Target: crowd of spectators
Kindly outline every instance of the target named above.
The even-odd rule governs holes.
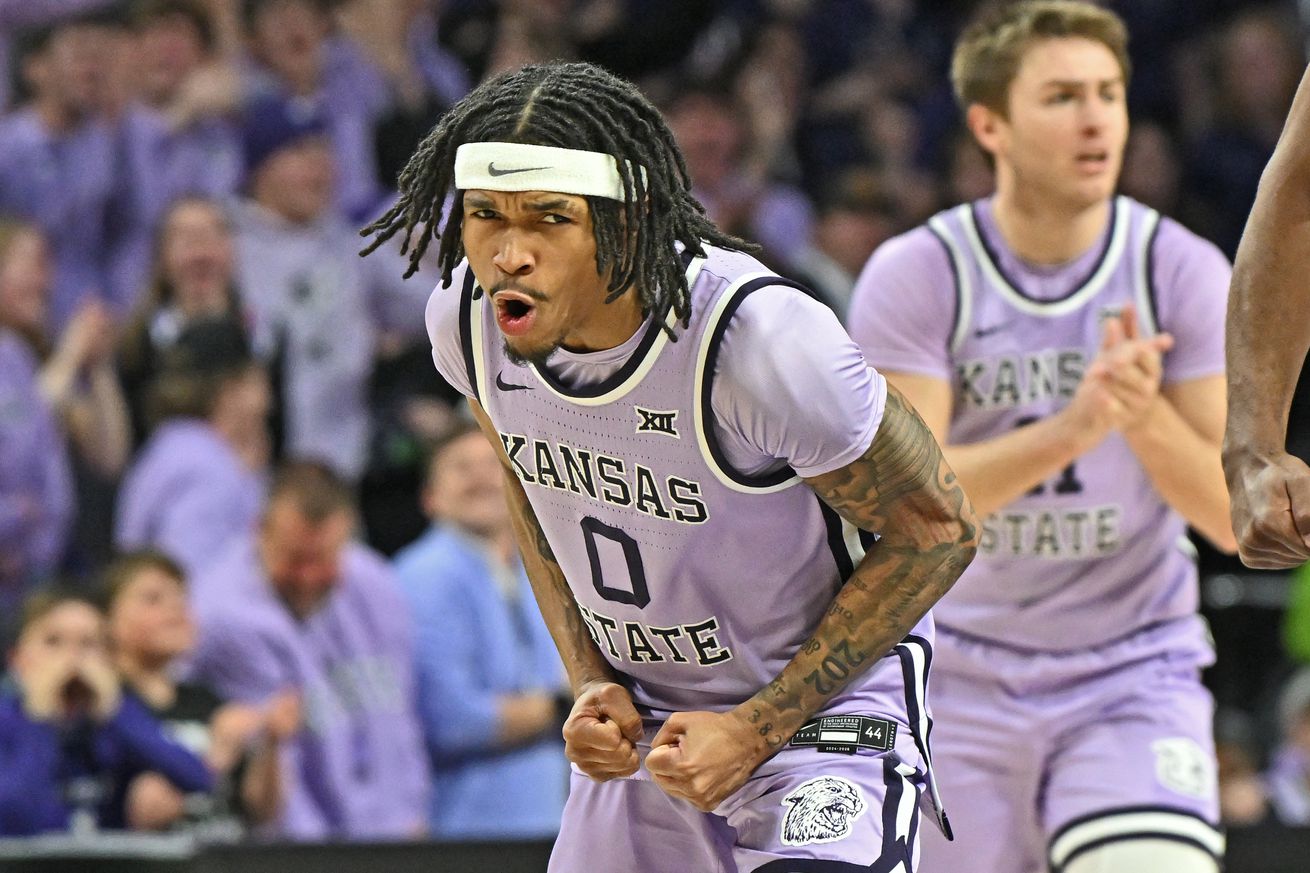
[[[514,553],[496,461],[431,365],[422,308],[437,279],[431,264],[403,280],[407,259],[389,248],[360,260],[357,229],[390,206],[395,177],[422,136],[476,81],[527,62],[590,59],[638,82],[665,112],[686,157],[696,194],[721,227],[763,244],[767,262],[843,313],[858,271],[877,245],[951,204],[990,192],[990,165],[962,130],[945,73],[953,40],[976,2],[941,0],[0,0],[0,260],[0,606],[10,674],[0,698],[0,836],[96,827],[298,839],[549,837],[567,785],[559,739],[563,676]],[[1131,132],[1121,189],[1216,241],[1231,257],[1302,68],[1309,3],[1240,0],[1112,0],[1132,32]],[[1236,721],[1261,728],[1221,733],[1226,815],[1310,823],[1310,681],[1303,672],[1278,691],[1295,658],[1281,654],[1256,681],[1268,692]]]

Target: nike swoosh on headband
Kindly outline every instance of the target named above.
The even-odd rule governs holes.
[[[615,157],[607,153],[536,145],[494,142],[463,143],[456,150],[454,170],[456,188],[462,190],[484,189],[505,192],[536,190],[583,196],[597,196],[624,202],[631,193],[620,171]],[[631,179],[633,192],[641,187],[639,179],[645,179],[645,169],[628,161],[627,177]]]
[[[497,177],[513,174],[532,171],[551,169],[551,167],[532,167],[513,169],[499,169],[495,167],[494,162],[488,163],[487,171],[490,176]]]

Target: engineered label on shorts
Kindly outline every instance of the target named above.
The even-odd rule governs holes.
[[[790,745],[800,747],[814,747],[821,752],[851,754],[862,748],[884,751],[890,750],[894,745],[897,725],[884,719],[855,715],[822,716],[807,723],[797,731],[790,741]]]

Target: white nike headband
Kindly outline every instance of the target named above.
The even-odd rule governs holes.
[[[585,196],[598,196],[621,201],[626,200],[623,184],[614,156],[604,153],[536,145],[494,142],[475,142],[458,146],[455,159],[455,187],[462,190],[477,189],[508,192],[529,191],[546,191]],[[644,169],[637,168],[644,180]]]

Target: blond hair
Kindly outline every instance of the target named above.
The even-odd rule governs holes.
[[[1126,84],[1130,76],[1131,66],[1127,50],[1128,33],[1124,22],[1113,12],[1085,0],[1022,0],[991,8],[973,21],[957,40],[951,64],[951,80],[958,103],[966,110],[973,104],[980,104],[1007,117],[1009,90],[1027,50],[1037,42],[1048,39],[1083,38],[1104,44],[1118,60]]]

